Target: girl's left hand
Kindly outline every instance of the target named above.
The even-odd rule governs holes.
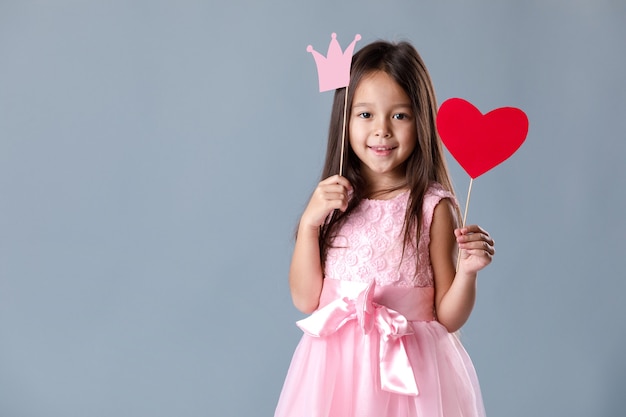
[[[490,263],[495,253],[494,242],[489,233],[477,225],[470,225],[465,227],[457,229],[454,231],[461,255],[459,268],[471,273],[475,273],[482,269]]]

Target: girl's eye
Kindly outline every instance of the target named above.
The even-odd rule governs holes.
[[[397,120],[403,120],[407,118],[408,116],[407,114],[399,113],[394,115],[393,118]]]
[[[359,117],[366,119],[370,118],[371,116],[371,114],[367,112],[361,112],[359,115]]]

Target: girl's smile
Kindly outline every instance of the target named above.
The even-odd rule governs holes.
[[[367,146],[377,155],[382,156],[386,156],[390,155],[393,150],[397,148],[398,147],[378,146]]]

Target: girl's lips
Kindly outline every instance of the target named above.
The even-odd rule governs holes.
[[[383,156],[389,155],[396,147],[394,146],[368,146],[369,149],[373,151],[376,155]]]

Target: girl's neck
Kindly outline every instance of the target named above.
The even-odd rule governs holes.
[[[408,188],[404,187],[404,188],[389,190],[383,190],[378,192],[372,193],[367,193],[365,199],[368,200],[391,200],[406,192],[407,192]]]
[[[405,177],[378,175],[375,174],[365,178],[366,182],[364,197],[371,199],[390,199],[407,190],[409,188]]]
[[[408,185],[405,180],[401,182],[390,183],[384,184],[375,184],[377,185],[370,184],[366,187],[364,195],[368,199],[384,200],[391,199],[404,192],[408,190]]]

